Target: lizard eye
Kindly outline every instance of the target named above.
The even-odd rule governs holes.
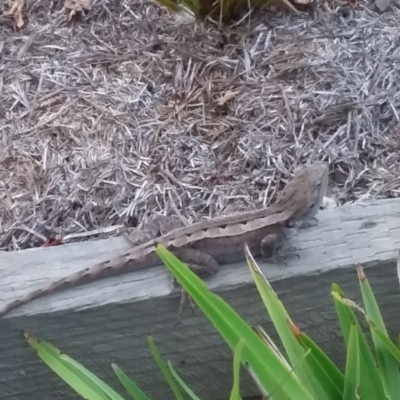
[[[310,210],[311,209],[315,207],[315,203],[311,203],[309,206]]]

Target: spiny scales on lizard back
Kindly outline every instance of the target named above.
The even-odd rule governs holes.
[[[278,242],[285,239],[287,227],[297,228],[305,223],[307,219],[314,217],[322,203],[328,184],[328,166],[322,162],[300,167],[292,179],[281,192],[276,202],[266,209],[244,212],[214,218],[193,224],[189,226],[175,229],[162,235],[155,239],[146,240],[146,235],[143,243],[134,247],[122,255],[82,270],[44,286],[11,302],[0,309],[0,317],[36,299],[50,294],[98,280],[162,264],[155,251],[155,243],[161,243],[172,251],[196,273],[202,278],[215,275],[218,271],[220,263],[227,263],[245,258],[244,247],[245,242],[253,254],[269,255],[271,245],[274,251]]]

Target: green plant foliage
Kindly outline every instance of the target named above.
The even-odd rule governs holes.
[[[58,375],[73,389],[84,399],[109,400],[123,400],[123,398],[106,384],[85,368],[65,354],[62,353],[48,342],[41,341],[29,334],[26,334],[27,341],[37,352],[39,357]]]
[[[150,350],[160,369],[165,379],[175,396],[176,400],[183,400],[183,397],[175,380],[174,379],[172,374],[167,364],[162,360],[161,356],[156,347],[152,338],[150,336],[149,343]]]
[[[249,373],[264,396],[274,400],[400,400],[400,348],[389,337],[373,293],[361,268],[358,269],[358,276],[365,309],[348,299],[337,285],[333,283],[331,292],[346,350],[346,363],[343,373],[313,340],[298,328],[292,320],[246,247],[247,262],[263,303],[280,339],[282,352],[262,328],[249,326],[222,298],[208,290],[207,285],[162,245],[158,245],[157,252],[163,262],[205,315],[233,352],[233,380],[230,400],[240,400],[240,378],[241,366]],[[46,342],[42,342],[28,334],[27,341],[37,352],[40,358],[73,389],[85,399],[109,399],[124,400],[121,396],[84,367]],[[181,378],[169,361],[164,361],[155,345],[153,338],[149,337],[148,342],[150,351],[160,369],[167,384],[176,399],[184,399],[184,394],[195,400],[200,399]],[[112,369],[132,399],[149,400],[148,396],[114,363]],[[369,326],[373,345],[371,349],[356,316],[356,312],[362,315]]]

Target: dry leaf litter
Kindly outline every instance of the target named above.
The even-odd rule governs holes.
[[[288,180],[297,166],[308,161],[322,160],[331,163],[330,197],[338,204],[374,198],[397,197],[400,189],[400,40],[400,12],[393,4],[385,14],[374,11],[374,4],[361,3],[354,9],[346,3],[321,3],[315,11],[298,15],[285,11],[274,13],[265,11],[246,16],[240,23],[228,28],[197,24],[186,14],[173,15],[153,2],[99,1],[79,21],[69,22],[60,2],[27,1],[28,19],[19,33],[5,20],[0,20],[0,133],[0,250],[10,250],[38,246],[48,237],[58,237],[71,240],[88,240],[113,234],[113,229],[124,224],[133,226],[155,214],[177,214],[186,223],[233,209],[254,208],[268,205]]]

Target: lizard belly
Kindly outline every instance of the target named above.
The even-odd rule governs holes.
[[[245,259],[244,244],[247,244],[253,256],[257,256],[260,255],[260,244],[262,239],[266,236],[279,231],[280,226],[268,226],[256,230],[248,231],[244,233],[231,236],[212,238],[204,238],[197,242],[190,245],[190,247],[196,248],[207,253],[214,258],[220,264],[229,263]]]

